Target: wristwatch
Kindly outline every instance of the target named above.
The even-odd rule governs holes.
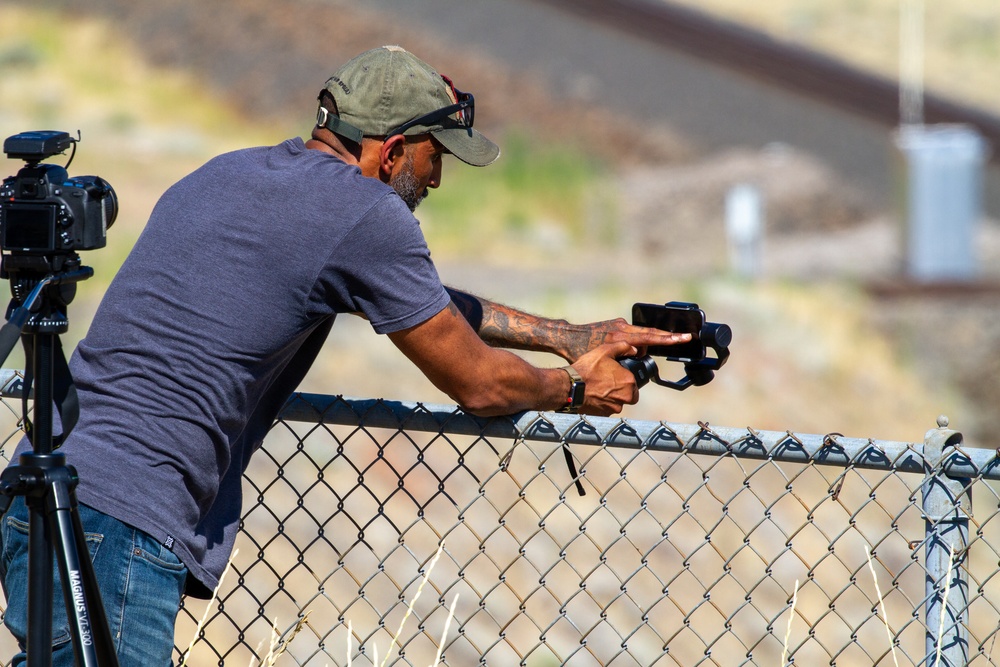
[[[571,383],[565,406],[559,411],[573,413],[583,406],[585,397],[585,383],[580,375],[573,366],[569,365],[561,368],[569,375]]]

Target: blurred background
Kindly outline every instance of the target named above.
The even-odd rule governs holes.
[[[114,0],[0,2],[0,133],[53,128],[83,134],[70,175],[97,174],[112,182],[122,207],[106,248],[83,257],[96,271],[71,306],[67,349],[85,334],[92,312],[164,189],[217,153],[310,134],[318,89],[339,65],[364,49],[396,42],[417,54],[477,97],[476,126],[502,146],[502,158],[485,170],[446,160],[443,183],[417,211],[444,282],[532,312],[579,322],[629,316],[632,302],[696,301],[712,321],[729,323],[735,332],[731,359],[710,385],[681,392],[650,386],[625,417],[920,441],[942,412],[973,446],[1000,447],[1000,321],[1000,178],[992,139],[1000,126],[1000,6],[988,0],[923,3],[895,0],[629,1],[485,0],[240,0],[137,2]],[[302,389],[309,392],[448,403],[390,344],[357,318],[343,317]],[[661,375],[677,380],[684,369],[661,361]],[[562,365],[553,357],[527,355],[541,365]],[[21,163],[4,159],[4,176],[15,174]],[[15,353],[4,366],[22,364]]]

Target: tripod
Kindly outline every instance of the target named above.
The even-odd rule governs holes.
[[[5,360],[19,338],[24,345],[26,360],[25,400],[34,379],[33,424],[27,429],[32,448],[0,474],[0,493],[6,507],[14,496],[24,496],[29,511],[28,622],[26,653],[29,667],[51,667],[53,627],[52,618],[54,588],[53,557],[58,565],[69,622],[75,662],[78,667],[119,667],[117,657],[77,509],[75,488],[79,480],[75,469],[66,463],[65,454],[53,451],[57,446],[53,431],[53,405],[59,405],[63,423],[63,438],[75,422],[75,395],[58,336],[69,328],[65,308],[75,295],[76,283],[93,275],[92,268],[80,266],[74,255],[60,269],[39,279],[21,278],[11,283],[15,298],[11,303],[9,320],[0,330],[0,352]]]

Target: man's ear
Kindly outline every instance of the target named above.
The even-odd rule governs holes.
[[[389,138],[382,143],[380,150],[379,170],[381,175],[387,178],[392,174],[393,167],[396,161],[404,155],[405,136],[397,134]]]

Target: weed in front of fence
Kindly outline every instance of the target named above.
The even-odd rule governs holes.
[[[207,604],[204,612],[196,627],[194,634],[189,644],[182,657],[179,667],[185,667],[188,659],[193,648],[199,639],[210,611],[216,600],[220,589],[224,580],[232,565],[233,560],[237,555],[239,550],[235,549],[232,553],[222,574],[210,600]]]
[[[794,617],[800,580],[796,579],[794,588],[786,631],[785,635],[781,660],[781,666],[783,667],[787,664],[788,646],[791,633],[792,624]]]
[[[385,667],[393,648],[397,644],[406,623],[443,550],[444,545],[442,541],[430,563],[412,600],[409,604],[397,630],[391,641],[383,661],[379,664],[377,644],[373,644],[373,664]],[[429,667],[437,667],[440,663],[443,656],[443,649],[454,613],[458,598],[457,592],[452,601],[444,626],[441,638],[438,643],[434,661]],[[353,627],[349,620],[348,630],[347,659],[347,667],[351,667]]]
[[[277,617],[273,622],[271,630],[271,636],[268,653],[263,660],[258,660],[258,667],[274,667],[279,656],[284,653],[287,647],[295,637],[308,623],[308,618],[311,612],[307,611],[301,616],[289,635],[286,639],[282,640],[282,635],[278,631]],[[252,656],[249,667],[253,667],[254,658]],[[263,643],[263,639],[258,646],[258,650]]]
[[[397,644],[406,624],[443,550],[445,544],[441,543],[438,548],[421,580],[416,593],[409,604],[397,630],[381,663],[378,658],[379,654],[377,645],[373,643],[373,664],[379,667],[385,667],[393,649]],[[306,610],[285,640],[278,630],[277,619],[273,622],[268,653],[262,659],[257,658],[257,667],[274,667],[278,658],[285,650],[298,633],[307,625],[310,612]],[[179,663],[179,667],[185,667],[194,646],[201,637],[202,631],[211,610],[215,605],[222,585],[239,550],[237,548],[232,554],[196,628],[193,636]],[[443,657],[443,652],[451,622],[454,617],[458,596],[457,592],[451,603],[433,663],[428,667],[438,667]],[[351,667],[353,648],[353,625],[348,619],[348,636],[346,650],[346,666]],[[254,667],[254,657],[252,657],[249,667]],[[264,640],[261,640],[256,651],[260,650]]]
[[[938,667],[941,659],[942,645],[942,637],[947,611],[947,601],[951,586],[952,577],[955,555],[955,549],[953,544],[949,551],[949,564],[946,576],[946,586],[943,595],[941,606],[941,614],[938,631],[935,653],[936,657],[934,667]]]
[[[899,663],[896,655],[895,644],[889,622],[882,594],[879,585],[876,573],[872,560],[871,552],[866,544],[865,549],[869,568],[872,574],[879,604],[882,611],[882,619],[884,623],[895,667],[899,667]]]

